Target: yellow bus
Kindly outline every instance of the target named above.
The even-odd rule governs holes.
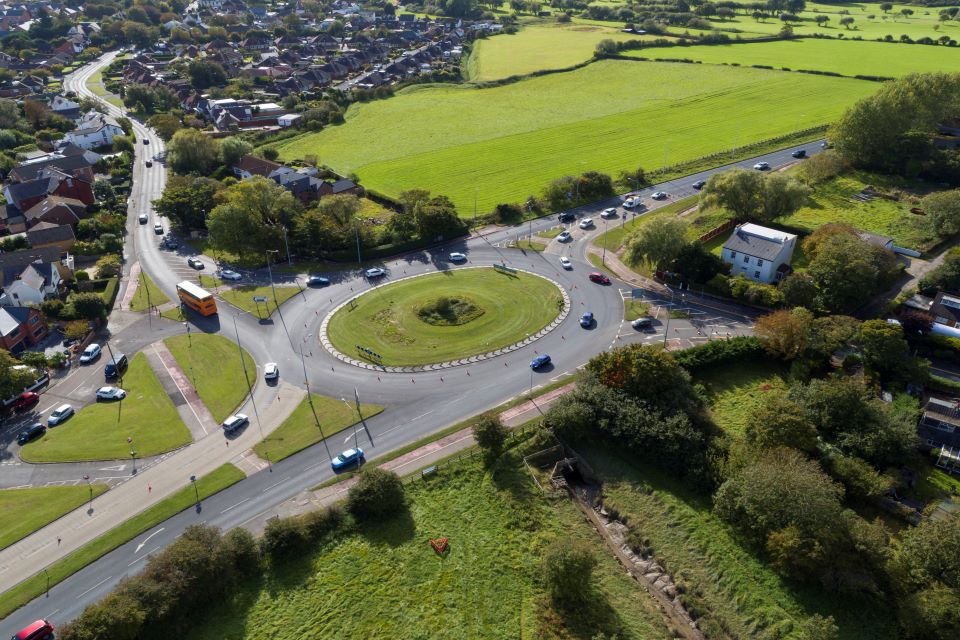
[[[183,281],[176,285],[179,298],[182,304],[204,316],[212,315],[217,313],[217,306],[213,295],[200,287],[188,281]]]

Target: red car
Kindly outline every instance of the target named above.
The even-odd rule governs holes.
[[[27,410],[37,404],[40,398],[39,394],[32,392],[25,392],[13,403],[14,410],[18,412]]]
[[[607,276],[599,272],[593,272],[589,274],[589,279],[593,282],[606,285],[609,285],[611,281]]]
[[[13,636],[12,640],[54,640],[54,626],[46,620],[37,620]]]

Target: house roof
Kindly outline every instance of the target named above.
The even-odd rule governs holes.
[[[737,226],[723,245],[723,249],[740,253],[766,260],[774,260],[781,252],[784,246],[797,237],[795,235],[749,223]]]
[[[85,212],[86,207],[82,201],[71,198],[50,195],[23,213],[26,220],[33,220],[41,217],[48,212],[58,207],[63,207],[70,211],[79,223],[81,215]]]
[[[0,309],[0,335],[6,337],[16,332],[20,325],[28,319],[32,310],[28,307],[1,306]]]
[[[335,182],[332,186],[332,190],[334,194],[343,192],[357,187],[356,183],[348,179],[342,179]]]
[[[11,199],[16,207],[20,207],[20,203],[27,199],[47,194],[48,192],[49,180],[44,180],[31,179],[27,181],[8,185],[9,193]]]
[[[0,272],[6,275],[9,270],[19,272],[35,261],[39,260],[45,263],[59,262],[64,253],[59,247],[40,247],[26,250],[19,250],[0,254]]]
[[[956,426],[960,426],[960,407],[956,401],[950,401],[930,396],[924,409],[924,419],[929,414],[935,419],[939,421],[948,423]]]
[[[41,263],[28,265],[20,274],[19,280],[31,288],[36,290],[40,290],[46,282],[47,278],[42,271],[49,271],[50,266]]]
[[[283,165],[267,160],[250,155],[246,155],[238,162],[234,166],[237,170],[249,172],[254,175],[259,175],[266,177],[272,172],[284,166]]]
[[[858,229],[854,229],[854,234],[863,241],[875,246],[883,248],[890,248],[893,243],[893,238]]]
[[[69,174],[79,169],[88,168],[92,166],[83,155],[79,154],[65,157],[52,157],[46,160],[33,162],[28,164],[21,165],[11,170],[11,175],[22,182],[36,178],[38,173],[45,168],[55,167]]]
[[[60,225],[48,222],[40,222],[26,232],[26,236],[31,246],[38,246],[60,242],[75,240],[75,235],[71,225]]]
[[[937,293],[930,308],[930,312],[939,317],[946,318],[960,324],[960,295],[950,293],[941,291]]]

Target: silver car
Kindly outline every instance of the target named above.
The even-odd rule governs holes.
[[[62,404],[53,411],[48,419],[48,426],[56,426],[61,424],[72,416],[74,415],[74,408],[69,404]]]

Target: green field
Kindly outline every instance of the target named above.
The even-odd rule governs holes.
[[[261,458],[276,462],[320,441],[322,436],[316,425],[318,418],[325,438],[344,430],[358,422],[356,406],[351,398],[346,405],[342,400],[313,393],[313,410],[307,398],[302,401],[288,418],[273,432],[262,441],[254,446],[254,450]],[[380,405],[361,403],[361,412],[365,419],[378,414],[384,410]],[[340,448],[335,446],[332,451],[335,456]]]
[[[752,413],[768,394],[782,394],[786,391],[785,370],[782,364],[776,361],[755,359],[706,370],[696,376],[696,382],[703,384],[706,389],[710,412],[714,422],[728,434],[742,436]]]
[[[43,437],[24,446],[19,456],[28,463],[128,459],[132,448],[140,458],[160,454],[190,443],[192,435],[180,418],[172,401],[153,372],[144,353],[137,353],[130,361],[128,370],[117,384],[129,393],[122,402],[95,403],[77,411],[75,416],[58,426],[49,429]],[[127,442],[128,437],[133,439],[132,443]]]
[[[75,486],[39,487],[0,490],[0,513],[4,514],[5,524],[0,535],[0,549],[6,548],[16,542],[87,502],[90,497],[90,489],[87,485]],[[109,489],[105,484],[91,484],[94,498]]]
[[[344,124],[279,143],[277,147],[285,161],[315,153],[320,161],[342,172],[357,172],[367,187],[391,195],[417,186],[451,197],[463,216],[472,211],[476,187],[480,211],[489,211],[498,203],[519,201],[542,190],[553,178],[586,170],[598,170],[613,174],[624,168],[657,168],[832,121],[852,102],[877,90],[876,82],[740,68],[682,64],[607,60],[567,73],[549,75],[493,88],[423,85],[407,88],[393,98],[349,107]],[[356,144],[359,139],[378,141],[376,145]]]
[[[848,76],[860,75],[894,77],[914,72],[960,71],[960,48],[913,45],[867,41],[850,41],[823,39],[799,39],[781,41],[648,49],[625,52],[628,56],[652,59],[689,59],[712,64],[767,65],[778,69],[827,71]]]
[[[193,384],[200,398],[217,422],[221,422],[241,404],[248,394],[248,385],[244,378],[238,345],[222,336],[195,332],[190,335],[176,335],[163,341]],[[253,358],[244,349],[243,354],[250,383],[255,383],[257,373]]]
[[[170,301],[168,297],[153,281],[145,272],[141,271],[138,281],[136,290],[130,301],[130,310],[137,312],[146,311],[150,305],[156,307]]]
[[[358,298],[355,306],[343,306],[328,323],[328,338],[338,350],[347,355],[357,356],[356,344],[380,354],[384,365],[411,365],[442,362],[488,352],[517,342],[545,327],[557,316],[560,293],[554,284],[540,277],[524,273],[513,275],[498,272],[491,268],[473,268],[423,276],[383,286]],[[417,315],[417,308],[442,296],[455,297],[467,296],[482,314],[465,323],[456,325],[439,325],[426,322]]]
[[[493,474],[486,473],[476,459],[444,467],[431,480],[408,483],[409,513],[365,528],[347,528],[316,544],[314,552],[271,571],[263,580],[240,589],[230,604],[213,608],[184,636],[187,640],[326,638],[336,637],[446,640],[524,638],[572,638],[614,637],[624,640],[665,640],[670,637],[653,602],[605,549],[579,510],[568,499],[544,499],[517,457],[511,455]],[[544,547],[558,537],[582,541],[595,547],[597,560],[595,592],[588,605],[574,614],[565,615],[550,607],[538,576]],[[448,537],[450,552],[442,559],[430,549],[429,538]]]

